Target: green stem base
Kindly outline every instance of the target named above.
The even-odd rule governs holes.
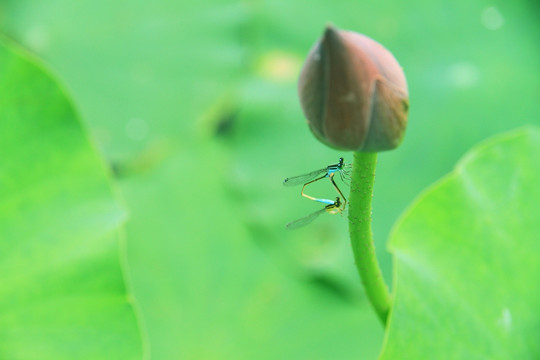
[[[349,230],[352,248],[355,259],[356,266],[365,289],[368,298],[378,315],[383,324],[385,325],[390,307],[390,299],[388,288],[385,283],[377,260],[372,234],[371,223],[371,219],[372,207],[371,206],[377,157],[377,153],[368,153],[356,152],[354,156],[352,171],[351,190],[349,197]]]

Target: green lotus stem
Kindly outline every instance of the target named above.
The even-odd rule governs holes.
[[[351,191],[349,198],[349,229],[352,248],[354,254],[356,266],[365,289],[368,298],[378,315],[383,324],[385,325],[390,307],[390,298],[388,288],[384,281],[377,259],[372,235],[371,222],[372,205],[371,207],[377,157],[377,153],[371,153],[355,152],[352,170]]]

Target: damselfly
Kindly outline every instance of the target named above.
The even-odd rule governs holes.
[[[326,199],[321,199],[313,198],[314,201],[320,202],[326,204],[325,207],[306,216],[291,222],[285,226],[289,229],[295,229],[306,225],[310,223],[316,219],[321,214],[326,212],[331,214],[335,214],[341,212],[344,208],[344,204],[342,204],[340,198],[336,196],[336,200],[334,201]]]
[[[282,182],[286,186],[294,186],[303,184],[301,195],[312,200],[318,201],[314,198],[304,193],[305,187],[310,184],[324,178],[328,177],[337,191],[343,199],[346,205],[346,199],[333,179],[336,173],[338,173],[343,182],[347,183],[350,179],[350,172],[351,164],[344,164],[344,160],[341,156],[338,163],[330,165],[324,168],[301,175],[287,178]]]

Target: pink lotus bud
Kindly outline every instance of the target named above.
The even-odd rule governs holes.
[[[323,37],[311,50],[301,72],[298,87],[301,104],[311,130],[318,139],[329,146],[343,150],[374,152],[392,149],[399,145],[403,137],[407,122],[408,100],[408,91],[405,77],[402,69],[392,54],[380,44],[365,36],[354,32],[339,30],[332,26],[327,26]]]

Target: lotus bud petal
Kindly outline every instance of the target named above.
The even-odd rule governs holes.
[[[298,88],[301,104],[311,130],[320,141],[336,149],[370,152],[375,152],[392,149],[398,146],[403,138],[407,122],[408,100],[408,91],[405,77],[402,69],[392,54],[377,42],[363,35],[353,32],[340,30],[328,25],[323,36],[311,50],[301,71]]]

